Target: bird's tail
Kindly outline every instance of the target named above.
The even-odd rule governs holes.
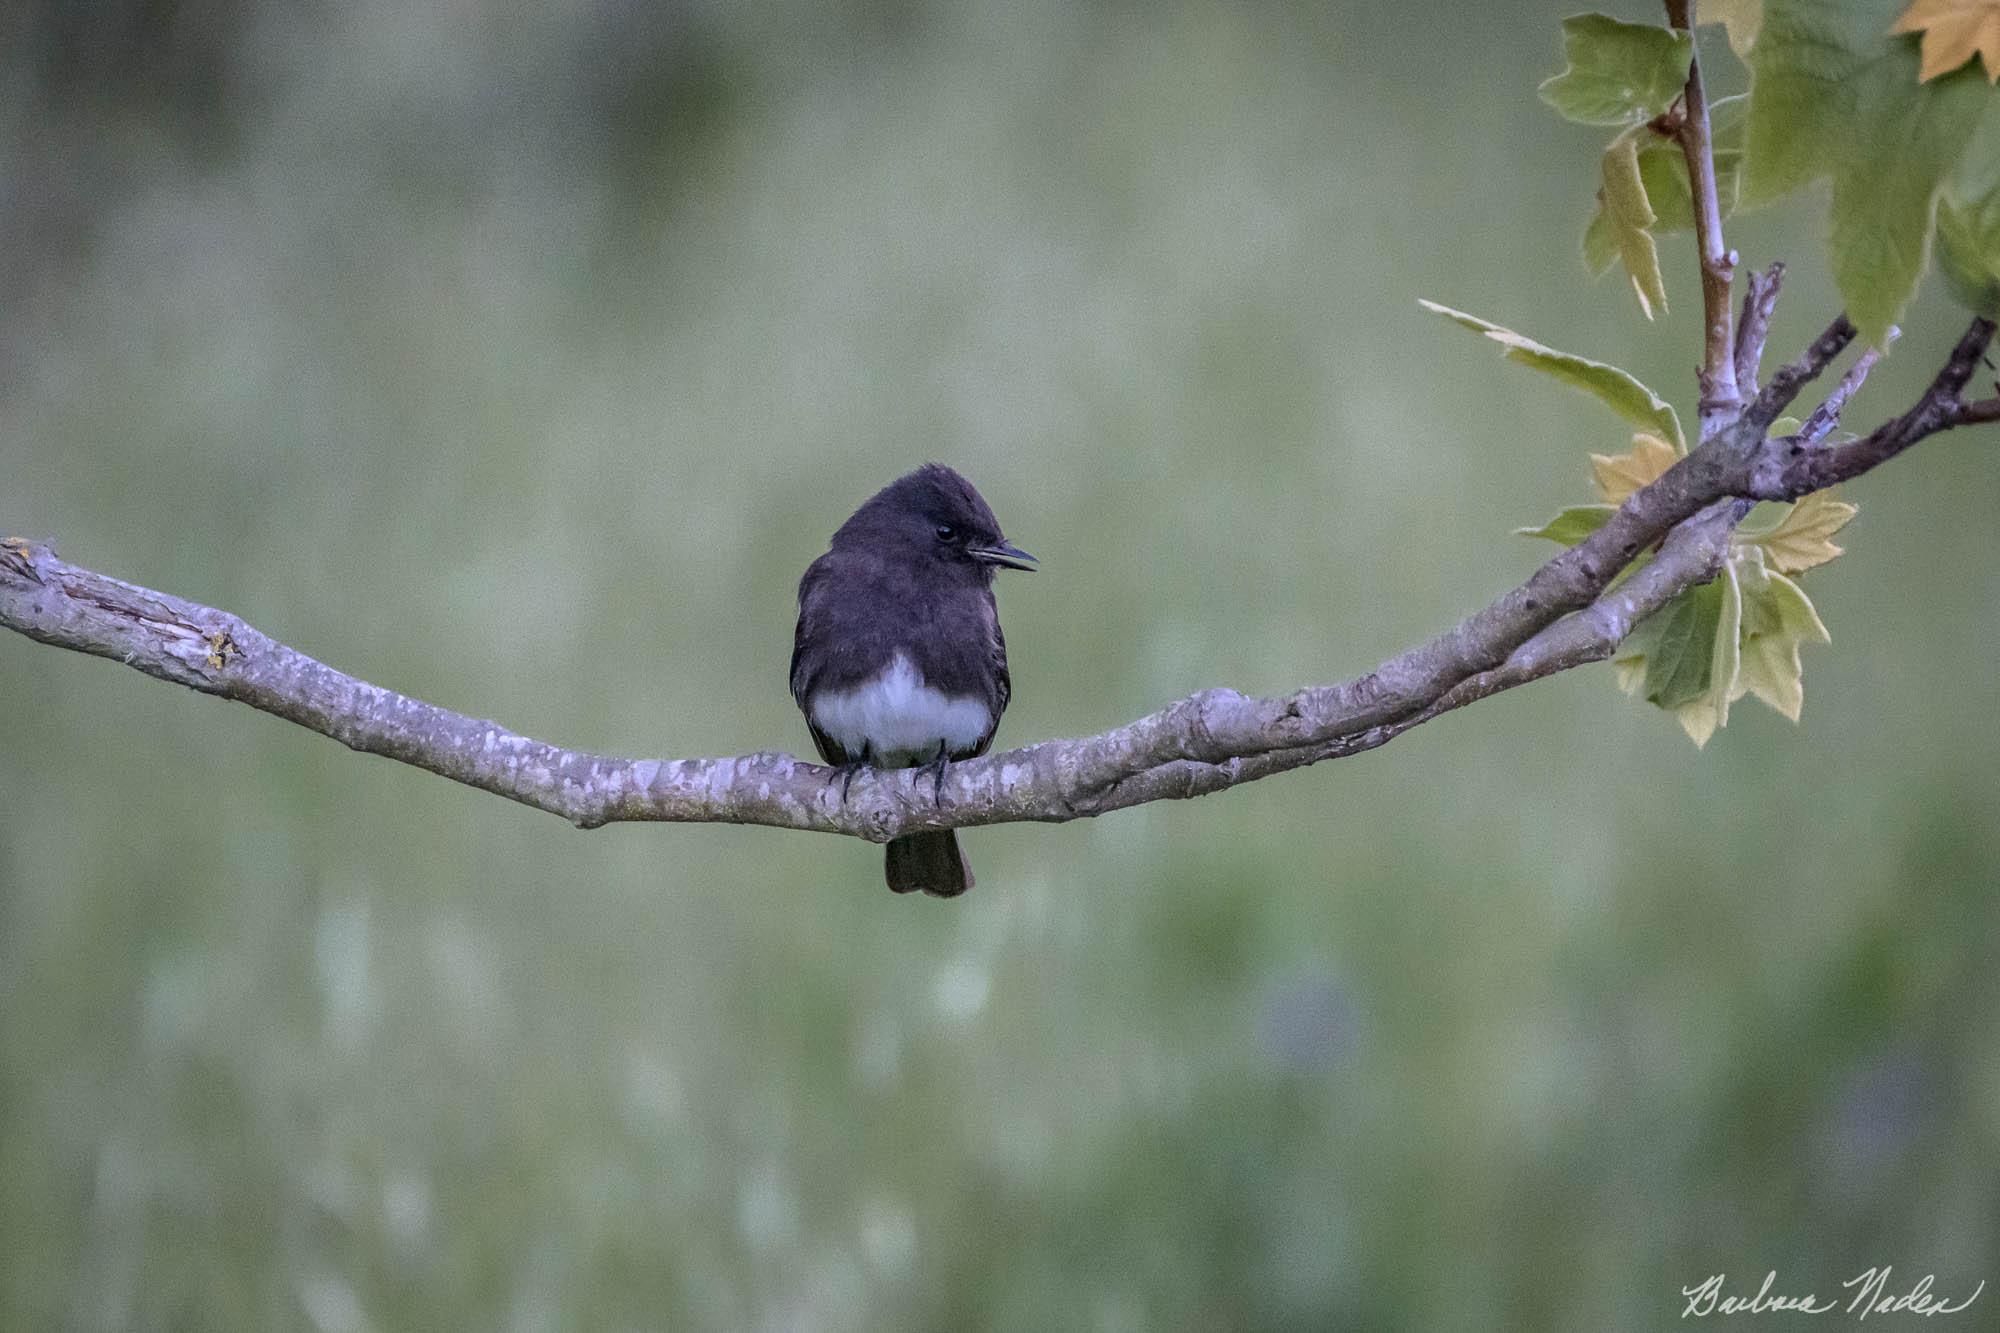
[[[889,887],[898,894],[920,890],[933,896],[956,897],[973,886],[974,876],[959,847],[953,830],[917,833],[893,840],[886,847],[886,879]]]

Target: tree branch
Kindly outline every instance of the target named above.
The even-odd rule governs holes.
[[[1543,565],[1525,582],[1451,630],[1360,677],[1337,685],[1311,687],[1281,698],[1248,699],[1228,689],[1204,691],[1106,736],[1119,739],[1086,755],[1072,774],[1079,788],[1096,791],[1152,767],[1187,759],[1211,764],[1273,750],[1309,747],[1409,717],[1426,708],[1465,678],[1500,665],[1517,646],[1563,616],[1591,605],[1635,556],[1661,542],[1673,527],[1720,498],[1746,494],[1745,462],[1763,441],[1765,430],[1853,337],[1854,329],[1843,314],[1795,361],[1786,365],[1736,420],[1674,464],[1665,474],[1629,497],[1595,533]]]
[[[1735,418],[1741,407],[1737,370],[1737,347],[1731,331],[1731,298],[1736,258],[1724,243],[1713,155],[1710,116],[1705,96],[1698,42],[1691,57],[1683,98],[1684,108],[1677,134],[1688,167],[1703,293],[1705,337],[1703,364],[1698,374],[1700,437],[1706,441]],[[1694,37],[1696,24],[1694,0],[1665,0],[1670,24]]]
[[[1715,577],[1739,511],[1728,500],[1675,529],[1654,560],[1580,614],[1558,620],[1528,638],[1497,667],[1470,675],[1394,720],[1371,722],[1373,707],[1358,703],[1305,744],[1272,746],[1210,759],[1176,756],[1148,764],[1162,728],[1207,726],[1208,737],[1185,736],[1174,749],[1191,753],[1213,746],[1213,733],[1245,725],[1234,713],[1286,713],[1286,701],[1250,699],[1226,690],[1206,691],[1127,727],[1080,740],[1052,741],[951,766],[941,804],[911,769],[862,774],[842,807],[831,770],[776,753],[670,761],[622,759],[562,749],[355,679],[268,637],[231,614],[69,565],[46,546],[9,539],[0,544],[0,622],[40,641],[119,660],[151,676],[250,705],[342,742],[562,816],[586,828],[621,820],[745,823],[849,834],[880,841],[917,829],[1018,821],[1065,822],[1155,800],[1197,796],[1378,746],[1425,721],[1495,693],[1607,657],[1636,623],[1687,588]],[[1426,646],[1330,692],[1365,697],[1362,681],[1396,675]]]
[[[1427,706],[1393,722],[1377,725],[1319,744],[1238,757],[1215,764],[1189,760],[1172,761],[1117,783],[1075,813],[1092,816],[1154,800],[1192,798],[1329,759],[1347,757],[1377,748],[1427,721],[1492,695],[1579,666],[1607,659],[1636,624],[1689,588],[1711,580],[1719,573],[1733,529],[1753,505],[1749,500],[1723,500],[1673,530],[1654,559],[1582,613],[1557,621],[1520,646],[1501,666],[1467,678]]]
[[[952,765],[939,800],[912,769],[862,774],[844,805],[829,769],[774,752],[678,760],[626,759],[568,750],[356,680],[269,637],[231,614],[69,565],[46,546],[0,539],[0,624],[50,644],[118,660],[158,678],[255,707],[361,750],[386,756],[592,827],[615,821],[729,822],[839,833],[881,842],[917,830],[1021,821],[1065,822],[1151,801],[1207,794],[1328,759],[1366,751],[1465,704],[1608,656],[1635,624],[1684,590],[1714,577],[1733,529],[1754,498],[1790,498],[1877,467],[1928,434],[1977,420],[2000,419],[2000,399],[1966,406],[1959,398],[1992,337],[1994,324],[1977,319],[1918,404],[1860,442],[1813,449],[1799,437],[1766,441],[1762,431],[1853,336],[1842,318],[1772,380],[1740,417],[1627,499],[1595,534],[1543,564],[1528,580],[1442,635],[1352,680],[1267,699],[1208,689],[1123,727],[1082,739],[1051,741]],[[1866,371],[1865,356],[1834,394],[1833,416]],[[1611,583],[1640,552],[1657,546],[1657,555],[1614,588]]]
[[[1808,430],[1797,437],[1766,440],[1751,455],[1742,494],[1760,499],[1787,500],[1846,481],[1886,462],[1929,435],[1960,426],[1996,419],[1998,403],[1982,402],[1968,405],[1961,400],[1963,390],[1980,364],[1995,333],[1994,321],[1975,317],[1957,343],[1946,362],[1915,406],[1861,438],[1842,445],[1818,445]],[[1858,361],[1856,369],[1867,373]]]

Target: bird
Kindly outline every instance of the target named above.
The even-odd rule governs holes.
[[[940,800],[948,763],[985,754],[1011,697],[1011,678],[992,585],[998,569],[1035,571],[1035,558],[1007,541],[991,509],[970,482],[948,466],[930,462],[888,484],[863,503],[832,535],[828,550],[812,562],[801,579],[789,685],[821,758],[836,770],[843,804],[855,773],[863,768],[922,768],[934,775],[933,800]],[[952,830],[913,833],[891,840],[886,847],[885,876],[891,891],[954,898],[973,886],[974,877]]]

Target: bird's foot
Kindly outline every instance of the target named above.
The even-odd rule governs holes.
[[[933,774],[933,795],[934,807],[942,805],[942,790],[949,765],[949,761],[945,745],[941,741],[936,757],[918,770],[919,774]]]
[[[840,786],[840,804],[843,809],[846,805],[853,780],[860,771],[870,766],[865,756],[862,758],[831,766],[828,786],[838,779]]]

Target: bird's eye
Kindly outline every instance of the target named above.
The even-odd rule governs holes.
[[[949,542],[956,536],[956,529],[950,524],[940,524],[935,529],[936,536],[940,541]]]

